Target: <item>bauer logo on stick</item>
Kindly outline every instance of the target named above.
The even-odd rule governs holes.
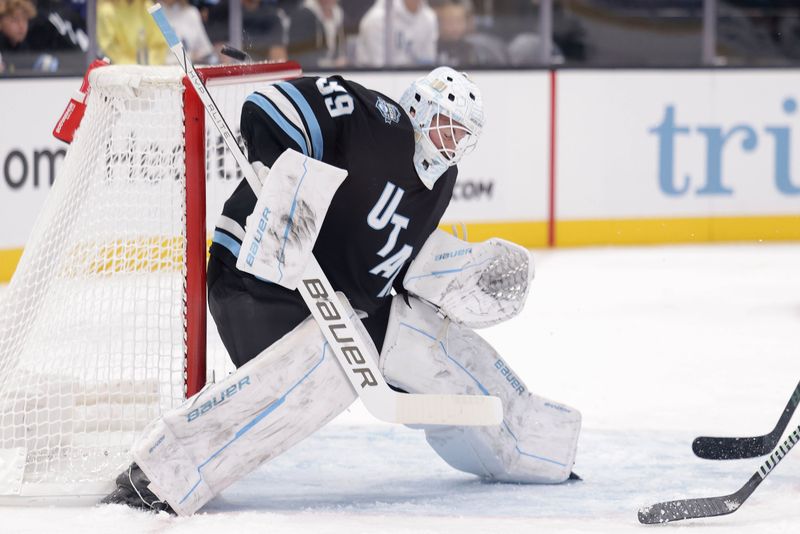
[[[378,386],[378,382],[372,372],[366,364],[365,358],[348,329],[339,312],[334,301],[330,298],[322,282],[318,279],[304,279],[303,284],[315,302],[316,307],[320,314],[326,326],[329,330],[334,340],[341,345],[341,349],[350,367],[350,371],[355,374],[360,375],[362,379],[361,388]]]

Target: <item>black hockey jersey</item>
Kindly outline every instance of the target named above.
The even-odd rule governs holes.
[[[450,201],[457,174],[456,166],[452,167],[428,190],[417,176],[413,162],[415,144],[413,126],[404,111],[388,97],[338,76],[325,78],[305,77],[269,86],[249,96],[242,109],[241,128],[250,161],[260,161],[269,167],[287,147],[348,171],[348,176],[334,196],[314,248],[314,254],[335,289],[343,291],[355,308],[371,313],[379,307],[395,285],[399,288],[407,266],[436,227]],[[243,180],[225,204],[214,235],[211,254],[234,268],[244,234],[245,221],[255,208],[256,196]]]

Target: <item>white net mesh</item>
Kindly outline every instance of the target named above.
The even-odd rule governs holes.
[[[0,306],[0,460],[7,460],[0,476],[0,494],[19,494],[23,486],[46,493],[58,485],[90,490],[94,482],[107,483],[129,462],[128,450],[134,435],[162,410],[182,401],[184,389],[184,190],[185,186],[181,75],[171,68],[147,73],[140,70],[99,69],[95,74],[84,120],[26,246],[25,252]],[[24,457],[24,469],[19,470],[19,459]]]
[[[13,279],[0,300],[0,503],[21,497],[101,495],[111,490],[114,477],[132,461],[128,450],[137,435],[155,416],[183,401],[185,389],[186,321],[186,173],[182,72],[176,67],[106,67],[93,71],[86,113],[30,237]],[[240,108],[246,96],[265,84],[300,72],[255,65],[244,78],[229,74],[209,81],[207,87],[231,127],[238,132]],[[207,228],[212,229],[224,202],[242,177],[210,123],[206,128]],[[207,345],[209,378],[220,377],[234,369],[210,321]]]

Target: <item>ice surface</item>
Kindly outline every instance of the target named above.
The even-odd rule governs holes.
[[[690,444],[695,435],[756,435],[771,431],[800,376],[800,244],[662,247],[534,251],[537,272],[529,302],[521,317],[483,332],[532,390],[583,410],[584,426],[575,470],[586,480],[557,486],[527,486],[485,483],[451,469],[426,446],[422,432],[374,422],[358,403],[328,427],[227,490],[195,517],[185,518],[141,513],[118,506],[54,508],[0,507],[0,534],[13,533],[257,533],[482,533],[609,533],[642,532],[649,528],[708,529],[716,533],[795,532],[800,521],[800,453],[789,454],[741,509],[729,516],[656,527],[638,525],[637,508],[661,500],[729,494],[743,485],[764,459],[715,462],[694,458]],[[798,414],[788,429],[800,423]]]

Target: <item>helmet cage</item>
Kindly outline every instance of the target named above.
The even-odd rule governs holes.
[[[463,74],[459,73],[448,67],[439,67],[427,76],[417,81],[401,96],[400,103],[408,114],[414,126],[416,140],[414,163],[419,177],[428,188],[432,188],[435,182],[449,167],[457,164],[463,156],[473,150],[476,145],[483,126],[483,113],[481,96],[477,86]]]
[[[478,136],[466,126],[448,115],[446,111],[442,109],[440,105],[436,104],[431,107],[434,112],[428,127],[420,128],[425,141],[433,145],[432,150],[437,151],[443,156],[449,166],[455,165],[464,155],[472,151],[477,144]]]

